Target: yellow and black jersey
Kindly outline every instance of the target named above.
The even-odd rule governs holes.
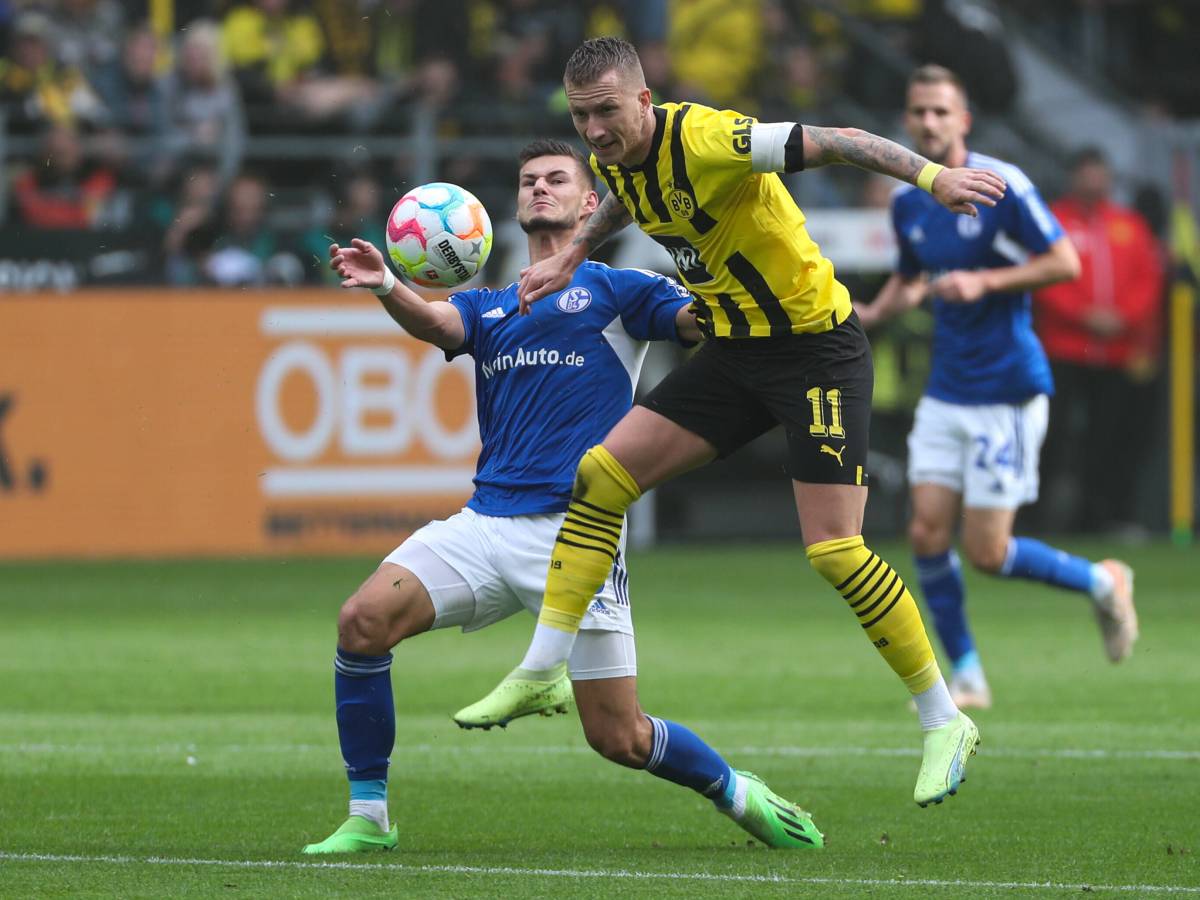
[[[653,108],[656,124],[649,154],[641,166],[600,166],[593,155],[590,163],[641,228],[671,253],[682,281],[705,308],[702,312],[703,326],[714,337],[758,337],[828,331],[847,318],[852,308],[847,290],[835,277],[832,265],[806,231],[804,216],[776,173],[754,173],[751,162],[751,130],[756,120],[731,111],[718,111],[701,105],[667,103]]]

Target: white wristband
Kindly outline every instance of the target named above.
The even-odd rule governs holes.
[[[384,272],[384,278],[382,284],[378,287],[371,289],[373,293],[379,296],[389,296],[396,283],[396,278],[390,268],[385,263]]]

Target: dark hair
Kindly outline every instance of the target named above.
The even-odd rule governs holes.
[[[567,62],[564,73],[564,80],[567,84],[579,86],[593,84],[609,71],[615,70],[620,74],[633,75],[641,84],[644,80],[640,59],[633,45],[619,37],[604,36],[587,40],[574,51]]]
[[[575,161],[585,185],[591,189],[595,189],[595,176],[588,161],[574,145],[561,140],[550,138],[537,138],[526,145],[520,152],[518,157],[520,166],[534,159],[547,156],[563,156],[571,158]]]
[[[925,64],[920,66],[910,74],[907,84],[909,88],[918,84],[924,85],[949,84],[958,90],[965,104],[968,100],[968,95],[964,82],[953,70],[937,64]]]
[[[1098,146],[1088,145],[1077,150],[1070,156],[1069,171],[1074,172],[1086,166],[1097,165],[1108,168],[1108,162],[1104,153]]]

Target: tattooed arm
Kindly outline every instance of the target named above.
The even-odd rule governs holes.
[[[892,141],[859,129],[818,127],[805,125],[803,131],[804,164],[806,169],[834,163],[847,164],[888,175],[914,185],[920,171],[929,161]]]
[[[803,126],[804,168],[811,168],[829,164],[847,164],[893,177],[911,184],[916,184],[918,176],[930,161],[890,140],[859,129]],[[992,206],[1003,196],[1006,185],[999,175],[989,169],[947,168],[939,172],[933,182],[931,192],[940,203],[955,212],[977,215],[976,203]]]
[[[578,249],[580,262],[612,236],[632,223],[632,217],[626,208],[613,194],[608,193],[571,243]]]
[[[604,199],[569,245],[553,255],[522,270],[518,290],[521,314],[527,314],[533,302],[549,294],[566,287],[579,265],[587,259],[588,254],[632,222],[632,217],[622,203],[610,193]]]

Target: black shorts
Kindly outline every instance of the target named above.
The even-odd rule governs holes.
[[[758,338],[710,338],[639,403],[714,444],[719,456],[724,457],[780,424],[785,428],[788,446],[788,474],[796,481],[821,484],[867,484],[866,465],[873,386],[873,366],[869,344],[857,316],[853,314],[830,332]]]

